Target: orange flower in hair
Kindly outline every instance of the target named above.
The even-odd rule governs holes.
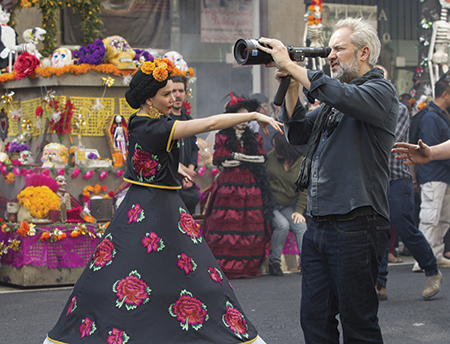
[[[155,64],[153,62],[147,61],[142,65],[141,70],[142,72],[148,75],[152,73],[155,68]]]
[[[167,69],[162,66],[161,67],[157,67],[153,72],[153,76],[155,80],[159,82],[164,82],[162,81],[166,80],[169,75],[169,73]]]

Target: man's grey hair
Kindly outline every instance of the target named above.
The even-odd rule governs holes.
[[[368,64],[372,69],[376,64],[380,53],[381,47],[381,43],[378,37],[378,34],[374,27],[367,21],[361,18],[347,18],[338,21],[334,27],[334,32],[342,28],[349,28],[352,32],[351,42],[355,47],[358,50],[366,46],[370,47],[369,48],[369,53]]]

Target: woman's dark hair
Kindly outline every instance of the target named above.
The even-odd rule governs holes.
[[[303,151],[297,146],[292,145],[288,143],[284,135],[277,132],[273,136],[272,143],[275,143],[274,148],[276,150],[277,154],[283,157],[287,161],[292,165],[299,157],[303,155]]]
[[[159,89],[164,88],[167,84],[167,80],[171,79],[169,77],[161,83],[155,80],[152,74],[146,74],[139,70],[138,70],[133,77],[130,83],[129,88],[125,93],[125,97],[128,103],[132,108],[136,109],[140,108],[140,105],[145,103],[146,100],[155,96]]]

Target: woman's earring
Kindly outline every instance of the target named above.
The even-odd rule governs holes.
[[[148,113],[151,118],[159,118],[161,114],[160,113],[158,110],[150,105],[149,108]]]

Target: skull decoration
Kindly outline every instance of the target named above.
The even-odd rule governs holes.
[[[43,154],[41,160],[44,163],[60,163],[67,164],[68,160],[69,153],[67,148],[63,145],[56,143],[49,143],[44,147]]]
[[[104,58],[104,62],[114,65],[120,69],[136,69],[136,66],[133,61],[136,53],[129,45],[127,41],[123,38],[119,36],[111,36],[103,39],[106,49],[106,53]]]
[[[58,68],[62,67],[66,65],[69,65],[73,63],[72,56],[72,54],[70,50],[66,48],[57,48],[52,54],[52,59],[51,64],[52,62],[52,67]]]
[[[164,56],[164,58],[167,58],[173,62],[176,67],[180,70],[184,72],[186,72],[188,71],[188,67],[186,62],[184,60],[182,55],[175,51],[168,51]]]
[[[32,152],[28,150],[24,150],[19,153],[19,159],[18,159],[23,165],[32,164],[34,163],[34,158],[33,160]]]

